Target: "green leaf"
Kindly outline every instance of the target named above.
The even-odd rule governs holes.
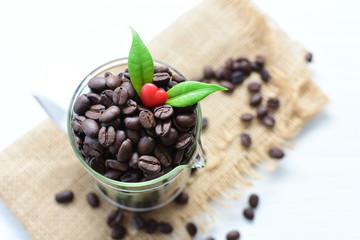
[[[142,41],[137,32],[131,27],[130,27],[133,36],[132,43],[129,54],[128,59],[128,68],[131,81],[134,88],[140,97],[140,93],[142,86],[146,83],[151,83],[153,79],[154,69],[154,65],[152,57],[149,51],[145,45]]]
[[[167,91],[168,99],[166,103],[174,107],[184,107],[192,105],[196,103],[204,98],[210,94],[214,92],[224,90],[228,89],[221,86],[193,81],[186,81],[176,85]]]

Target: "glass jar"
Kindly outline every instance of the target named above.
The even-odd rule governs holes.
[[[92,169],[85,161],[83,157],[78,150],[76,146],[75,140],[71,126],[71,121],[75,115],[73,108],[76,99],[81,95],[90,91],[87,85],[89,80],[96,76],[104,76],[105,72],[121,73],[127,68],[128,58],[120,58],[107,63],[93,70],[78,86],[71,100],[68,112],[67,121],[68,135],[73,150],[75,154],[85,168],[96,181],[96,185],[99,191],[104,198],[114,205],[129,211],[147,211],[159,208],[171,202],[184,188],[190,176],[192,168],[202,168],[206,165],[206,160],[201,143],[201,133],[202,123],[201,108],[199,103],[196,110],[197,114],[196,137],[194,143],[194,150],[190,156],[185,160],[186,164],[180,165],[170,171],[162,176],[155,179],[143,182],[130,183],[109,179]],[[162,65],[167,66],[172,72],[184,76],[179,72],[167,64],[154,60],[154,66]]]

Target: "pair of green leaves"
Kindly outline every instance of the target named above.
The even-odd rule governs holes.
[[[142,41],[137,32],[131,27],[133,38],[131,47],[128,59],[128,68],[130,76],[131,82],[139,96],[142,86],[147,83],[151,83],[153,79],[154,69],[154,65],[152,57],[149,51]],[[184,107],[192,105],[196,103],[210,94],[217,91],[223,90],[227,90],[226,88],[216,85],[192,81],[186,81],[176,85],[167,91],[168,97],[166,103],[174,107]]]

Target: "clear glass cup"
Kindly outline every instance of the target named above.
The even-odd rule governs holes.
[[[127,66],[127,58],[120,58],[107,63],[93,70],[78,86],[71,100],[68,112],[67,121],[68,135],[73,150],[75,154],[85,168],[93,177],[96,181],[96,185],[102,196],[114,205],[129,211],[147,211],[159,208],[171,202],[184,188],[190,176],[192,168],[203,168],[206,164],[206,158],[203,151],[201,140],[202,117],[200,104],[199,103],[196,110],[198,119],[196,127],[196,135],[193,152],[188,156],[187,164],[180,165],[164,175],[155,179],[143,182],[130,183],[126,182],[122,182],[110,179],[98,173],[87,164],[77,148],[71,126],[71,121],[76,114],[73,111],[74,101],[82,94],[89,92],[88,81],[95,76],[104,76],[105,72],[119,73],[124,71]],[[160,65],[166,65],[172,72],[184,76],[173,67],[154,59],[155,66]]]

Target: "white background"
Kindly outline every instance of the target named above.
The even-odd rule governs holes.
[[[212,235],[218,239],[224,239],[226,232],[232,229],[240,229],[243,239],[360,239],[360,156],[359,152],[360,120],[360,83],[359,75],[360,37],[360,5],[358,1],[326,1],[298,0],[294,1],[276,0],[253,0],[257,5],[277,22],[290,36],[303,44],[314,53],[314,62],[310,65],[314,72],[314,80],[331,99],[331,104],[307,124],[296,139],[297,143],[294,149],[288,151],[278,170],[264,175],[246,194],[254,192],[259,193],[261,202],[253,222],[249,223],[242,216],[242,210],[245,205],[246,197],[235,203],[231,210],[221,210],[223,214],[214,228],[204,236]],[[66,82],[76,83],[94,68],[110,60],[127,55],[131,40],[128,25],[135,27],[145,42],[149,41],[179,16],[200,2],[199,0],[175,1],[156,0],[148,1],[44,1],[0,1],[0,64],[1,68],[0,85],[0,101],[2,105],[0,117],[0,149],[4,148],[47,117],[30,94],[32,89],[46,89],[53,92],[53,98],[59,98],[61,91],[72,89]],[[0,239],[30,239],[0,200]],[[44,86],[38,87],[39,80],[48,79]]]

